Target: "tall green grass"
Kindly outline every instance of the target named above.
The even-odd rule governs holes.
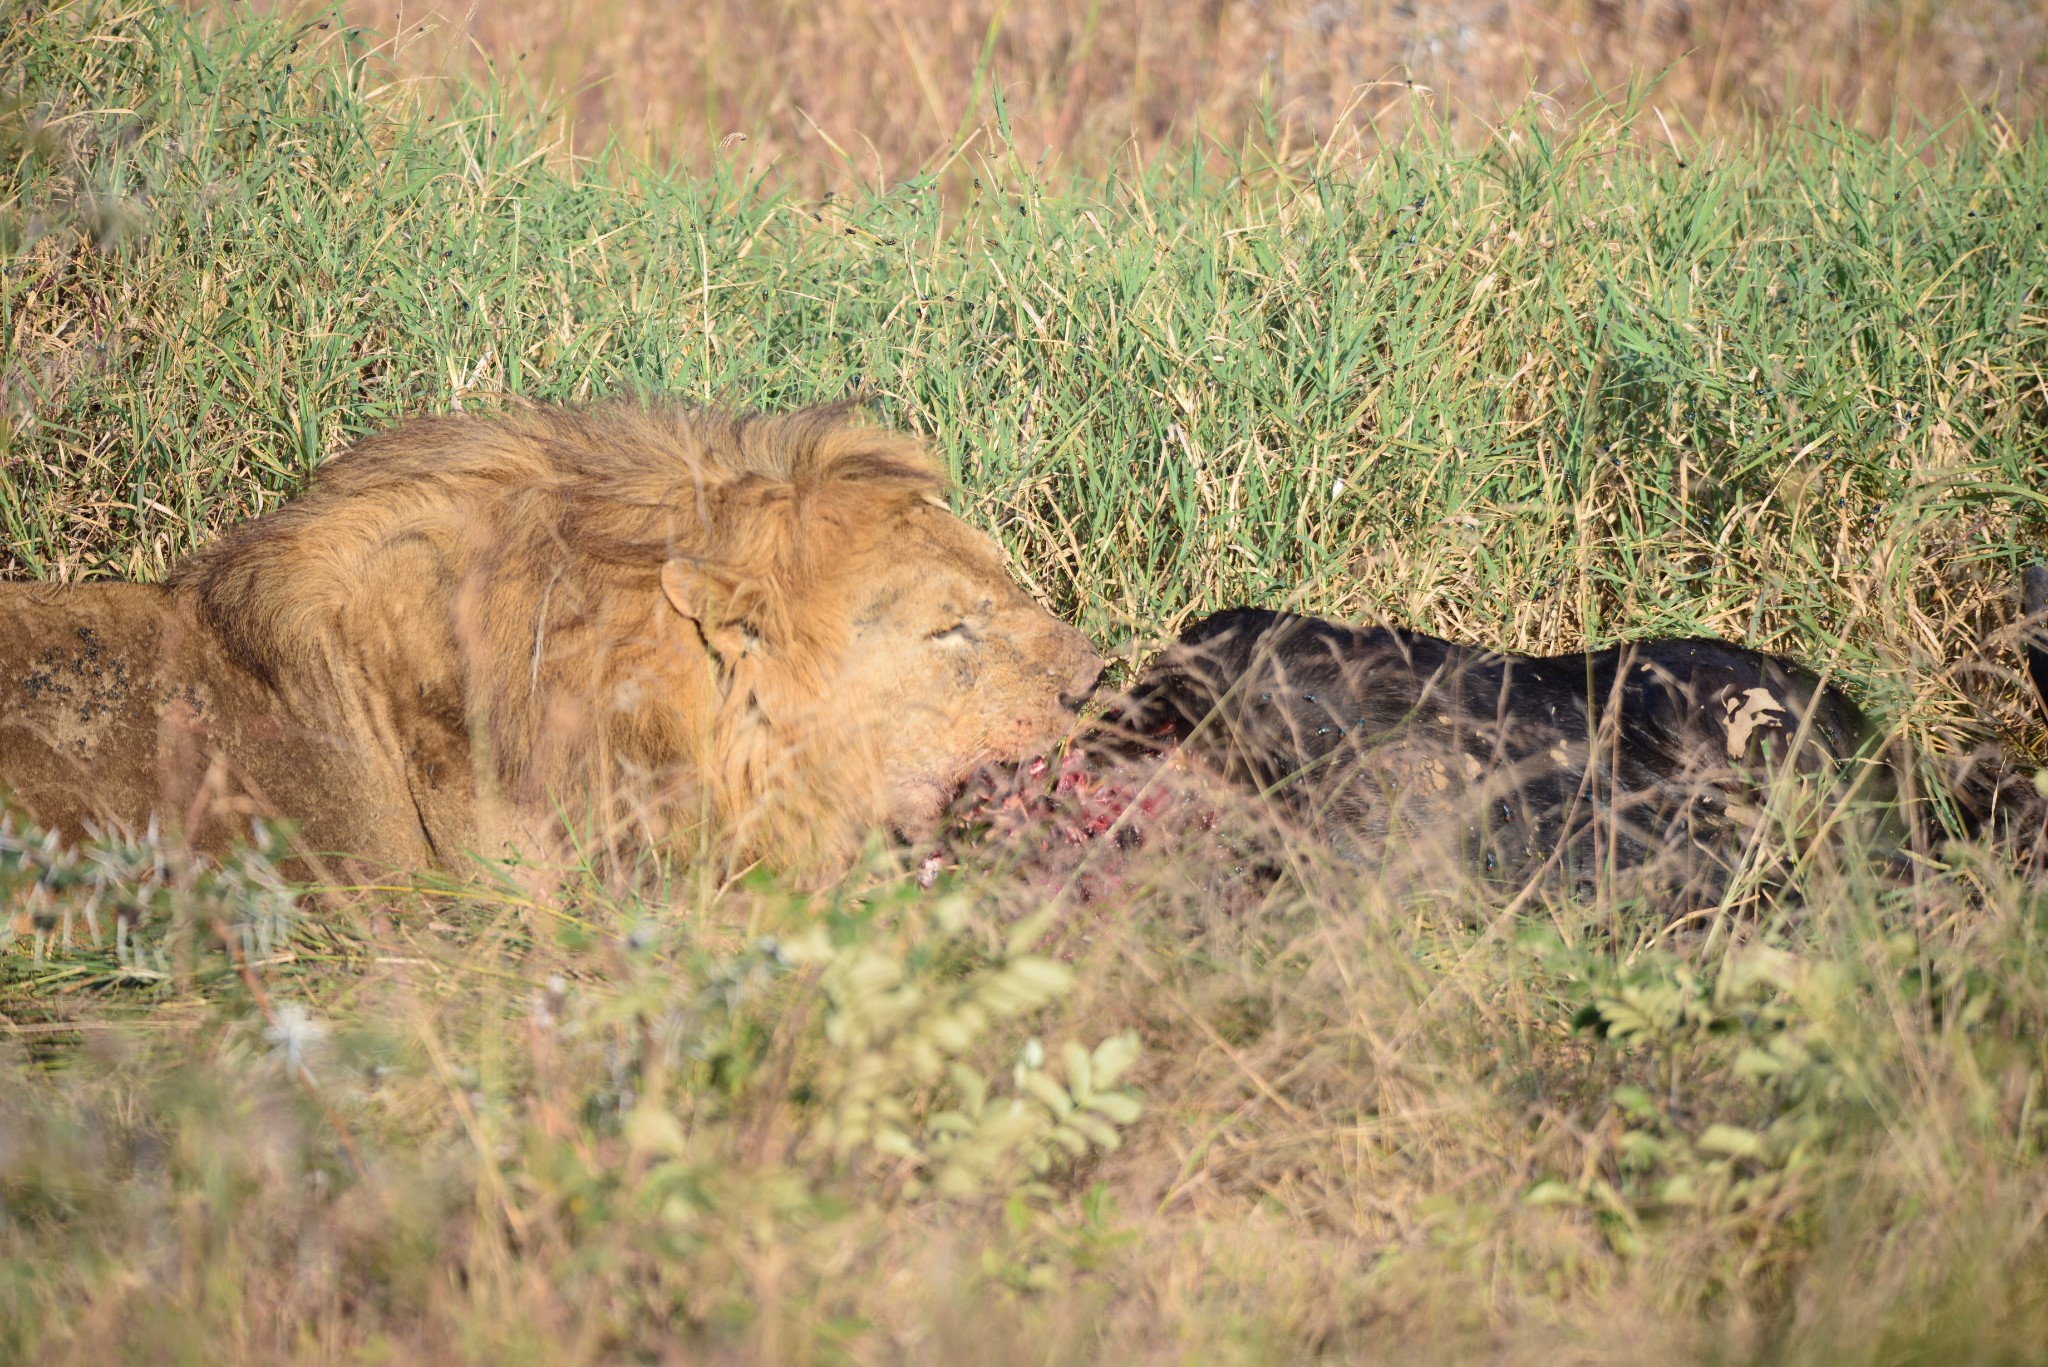
[[[1654,908],[1541,902],[1512,923],[1478,893],[1417,892],[1289,847],[1263,882],[1222,834],[1182,855],[1144,851],[1108,885],[973,872],[931,897],[879,863],[820,901],[772,885],[391,892],[309,904],[296,920],[150,875],[142,855],[56,869],[26,845],[0,864],[16,929],[0,959],[0,1344],[24,1360],[127,1356],[888,1361],[1712,1356],[1844,1361],[2035,1356],[2048,1328],[2045,897],[1981,847],[1949,848],[1900,888],[1844,863],[1803,862],[1777,908],[1674,939]],[[1879,145],[1821,118],[1745,144],[1690,145],[1624,110],[1523,119],[1475,154],[1425,134],[1364,159],[1341,143],[1283,159],[1255,139],[1077,184],[1008,155],[856,202],[570,154],[516,90],[468,89],[439,117],[385,78],[373,34],[198,21],[168,7],[0,2],[0,517],[12,576],[153,578],[223,525],[286,499],[350,439],[413,412],[659,391],[771,407],[859,393],[946,452],[963,514],[994,531],[1045,600],[1129,660],[1198,611],[1253,600],[1531,649],[1655,633],[1710,632],[1813,660],[1936,750],[1996,721],[2022,750],[2041,741],[2012,671],[2009,582],[2048,530],[2048,169],[2041,140],[2001,126]]]
[[[614,160],[574,164],[516,98],[479,90],[449,118],[419,118],[355,32],[242,28],[197,41],[177,18],[62,7],[5,39],[11,96],[6,327],[9,570],[38,577],[153,576],[220,525],[286,496],[347,439],[424,408],[663,391],[768,406],[867,393],[890,418],[933,434],[961,479],[963,508],[1000,531],[1043,592],[1098,634],[1165,625],[1231,600],[1292,597],[1317,610],[1453,623],[1524,645],[1644,629],[1716,627],[1767,645],[1832,646],[1865,593],[1902,605],[1929,594],[1929,527],[1985,529],[1940,549],[2011,564],[2014,541],[2040,538],[2047,170],[2039,143],[1993,127],[1951,149],[1874,143],[1822,121],[1750,145],[1674,148],[1656,125],[1593,113],[1562,128],[1534,116],[1471,156],[1422,137],[1362,163],[1336,147],[1278,166],[1247,146],[1227,179],[1170,159],[1105,184],[1040,184],[1021,160],[991,160],[962,199],[912,181],[866,202],[803,202],[767,184],[676,178]],[[74,250],[63,219],[105,248]]]

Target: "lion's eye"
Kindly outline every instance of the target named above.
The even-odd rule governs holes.
[[[973,634],[971,627],[963,621],[955,623],[943,629],[930,633],[929,639],[937,642],[964,643],[972,640]]]

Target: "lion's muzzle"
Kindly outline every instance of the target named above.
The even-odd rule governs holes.
[[[1068,667],[1066,681],[1057,694],[1059,705],[1068,712],[1078,712],[1094,693],[1104,671],[1104,662],[1085,636],[1069,628],[1062,628],[1067,638],[1065,654]]]

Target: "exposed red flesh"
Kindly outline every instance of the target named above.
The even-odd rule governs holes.
[[[1138,846],[1166,841],[1191,826],[1205,830],[1214,825],[1214,812],[1192,810],[1168,759],[1152,756],[1137,759],[1076,749],[1054,761],[1042,756],[1014,765],[985,765],[970,777],[949,809],[938,846],[920,866],[920,881],[928,886],[970,849],[1023,865],[1027,872],[1080,877],[1079,889],[1085,899],[1115,877],[1116,855]]]

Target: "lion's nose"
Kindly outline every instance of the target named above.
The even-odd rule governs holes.
[[[1061,706],[1070,711],[1078,711],[1094,692],[1104,670],[1104,662],[1091,648],[1085,650],[1081,661],[1058,696]]]

